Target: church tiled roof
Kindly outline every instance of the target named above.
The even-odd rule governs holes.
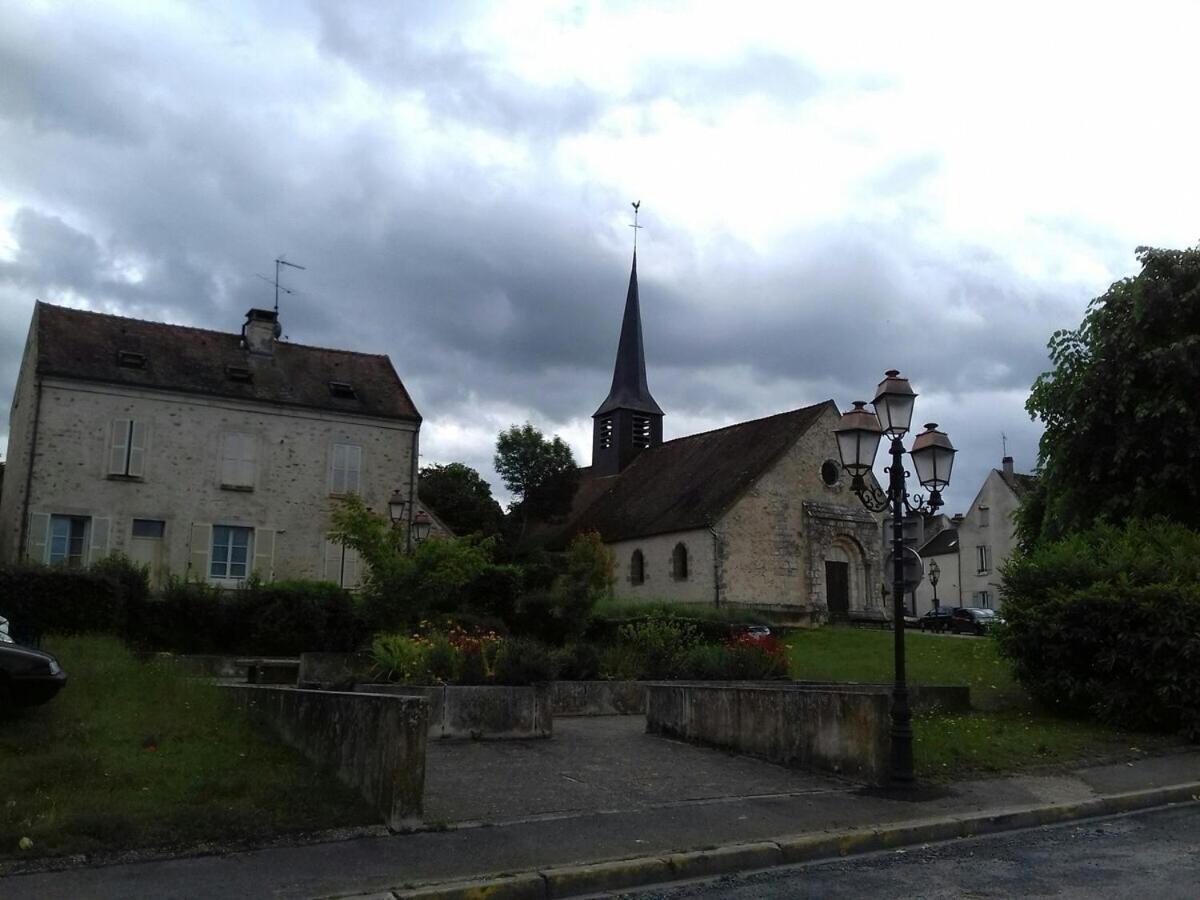
[[[564,525],[548,541],[549,546],[561,546],[574,534],[594,530],[607,542],[664,533],[709,527],[802,435],[815,423],[832,401],[819,404],[669,441],[641,452],[620,475],[582,480],[574,508]]]
[[[297,406],[373,417],[419,421],[420,416],[387,356],[277,342],[270,357],[250,355],[242,346],[241,335],[146,321],[37,303],[38,374],[153,389]],[[120,365],[118,354],[140,363],[136,365]]]

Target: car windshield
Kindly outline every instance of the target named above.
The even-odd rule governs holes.
[[[979,609],[974,612],[977,617],[987,618],[994,617],[995,613],[993,610],[987,609]]]

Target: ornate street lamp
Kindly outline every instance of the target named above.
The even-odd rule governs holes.
[[[413,519],[412,527],[413,539],[418,544],[422,542],[429,536],[432,526],[432,520],[424,510],[418,510]]]
[[[396,489],[392,494],[388,502],[388,514],[394,528],[398,528],[405,519],[409,502],[404,496],[400,490]]]
[[[902,437],[908,432],[917,395],[897,370],[888,370],[879,385],[873,402],[874,414],[866,410],[866,402],[858,401],[842,416],[834,429],[843,466],[851,476],[851,489],[872,512],[889,512],[892,520],[893,604],[895,678],[891,714],[891,785],[901,788],[913,783],[912,728],[905,668],[904,622],[904,561],[903,522],[906,514],[932,514],[942,505],[941,492],[949,484],[955,451],[947,436],[931,423],[914,441],[911,456],[920,482],[929,492],[928,496],[907,493]],[[891,465],[886,468],[890,480],[886,491],[867,482],[882,435],[890,438]]]
[[[935,610],[939,609],[939,604],[937,594],[937,587],[940,577],[940,568],[936,560],[931,560],[928,569],[928,578],[933,591],[933,605]]]

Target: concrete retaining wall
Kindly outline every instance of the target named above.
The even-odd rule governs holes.
[[[882,783],[887,777],[890,747],[889,728],[889,698],[886,693],[787,686],[724,686],[690,682],[647,684],[647,731],[758,756],[783,765],[827,771],[870,783]]]
[[[555,681],[553,685],[553,713],[555,717],[626,715],[640,715],[645,712],[646,704],[645,683],[635,681]]]
[[[246,665],[237,665],[238,656],[230,655],[214,655],[192,654],[186,655],[161,652],[154,654],[154,660],[185,675],[195,677],[238,678],[246,678]]]
[[[229,685],[224,688],[254,720],[276,732],[287,745],[298,749],[313,762],[334,772],[339,779],[356,790],[379,811],[388,827],[397,830],[414,827],[421,819],[429,706],[425,698],[375,695],[343,692],[299,690],[294,688],[252,685]]]
[[[436,738],[507,739],[551,738],[553,729],[553,695],[549,684],[520,687],[492,686],[416,686],[396,684],[360,684],[355,687],[356,692],[425,698],[430,705],[429,735]]]
[[[558,681],[553,684],[553,711],[555,716],[569,717],[578,716],[638,715],[646,712],[646,682],[630,681]],[[914,712],[964,712],[970,710],[970,690],[967,686],[909,685],[910,705]],[[763,687],[794,689],[829,689],[869,693],[891,693],[891,684],[855,683],[820,681],[745,681],[741,682],[703,682],[712,686]]]
[[[309,652],[300,654],[300,666],[296,684],[302,687],[330,687],[335,689],[345,686],[346,690],[356,683],[372,681],[375,664],[370,652],[339,653],[335,652]]]

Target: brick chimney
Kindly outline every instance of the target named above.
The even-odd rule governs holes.
[[[958,513],[951,517],[951,525],[956,528],[960,526],[963,522],[965,518],[964,514]]]
[[[243,345],[251,354],[263,356],[273,356],[275,342],[281,333],[281,328],[276,311],[256,308],[248,310],[242,331]]]
[[[1014,461],[1012,456],[1005,456],[1002,460],[1003,475],[1010,480],[1014,474]]]

